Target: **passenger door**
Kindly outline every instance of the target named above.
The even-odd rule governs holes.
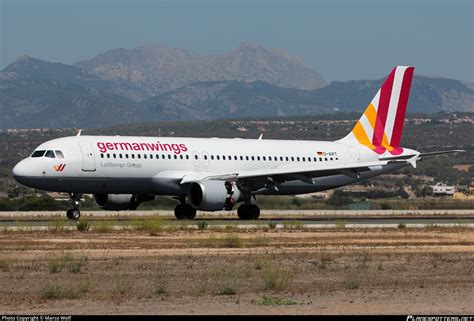
[[[96,170],[95,166],[95,162],[94,151],[93,151],[91,143],[87,142],[79,142],[80,148],[82,155],[83,163],[82,170],[85,171],[94,171]]]

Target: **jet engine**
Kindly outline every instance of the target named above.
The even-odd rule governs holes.
[[[224,209],[227,210],[231,210],[235,203],[239,201],[241,197],[241,192],[233,182],[229,182],[213,180],[205,180],[197,182],[192,182],[189,187],[188,194],[188,198],[191,205],[198,210],[215,211]]]
[[[153,195],[129,194],[94,194],[94,199],[99,207],[105,210],[119,211],[120,210],[136,210],[140,203],[155,199]]]

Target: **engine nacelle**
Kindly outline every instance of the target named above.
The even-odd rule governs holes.
[[[94,199],[98,206],[103,209],[106,210],[118,211],[123,210],[136,210],[139,204],[143,202],[149,201],[154,199],[154,195],[145,195],[123,194],[94,194]]]
[[[231,210],[234,204],[240,200],[241,192],[233,182],[229,182],[213,180],[204,180],[197,182],[192,182],[189,187],[188,194],[188,198],[191,205],[198,210],[212,211],[223,210],[221,209]]]

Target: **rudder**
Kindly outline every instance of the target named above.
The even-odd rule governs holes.
[[[350,140],[355,140],[359,143],[371,149],[378,154],[382,154],[388,151],[394,155],[399,155],[404,151],[400,147],[400,143],[411,85],[413,75],[414,67],[404,66],[397,66],[392,71],[385,81],[352,130],[341,142],[350,142]]]

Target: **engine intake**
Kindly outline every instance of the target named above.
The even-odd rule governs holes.
[[[149,201],[154,199],[154,195],[120,194],[94,194],[94,199],[98,206],[103,209],[106,210],[118,211],[123,210],[136,210],[139,205],[143,202]]]
[[[189,185],[188,196],[190,203],[193,207],[199,210],[212,211],[216,211],[224,209],[231,210],[234,204],[240,200],[241,192],[233,182],[229,182],[212,180],[203,180],[205,181],[193,182]]]

